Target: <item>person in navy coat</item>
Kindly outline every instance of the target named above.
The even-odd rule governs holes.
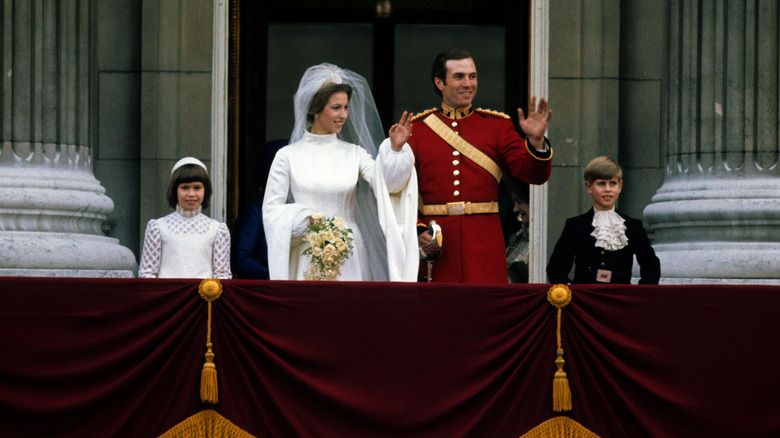
[[[262,211],[262,202],[258,202],[249,206],[242,211],[234,224],[233,239],[231,250],[231,262],[233,274],[237,279],[269,279],[267,247],[263,226]]]
[[[564,229],[554,248],[547,267],[547,273],[550,283],[574,284],[597,283],[631,284],[633,261],[635,256],[640,268],[639,284],[658,284],[661,275],[660,262],[651,245],[641,220],[632,218],[614,209],[623,185],[622,171],[617,163],[609,157],[604,156],[593,159],[585,168],[585,187],[593,198],[593,208],[581,215],[567,219]],[[573,280],[568,276],[574,264],[574,275]]]

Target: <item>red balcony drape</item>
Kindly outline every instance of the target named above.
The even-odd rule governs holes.
[[[556,344],[556,310],[545,299],[549,285],[499,285],[287,282],[223,280],[223,294],[213,305],[212,337],[219,384],[219,403],[213,406],[200,403],[199,386],[205,351],[207,304],[197,293],[199,280],[0,278],[0,437],[156,437],[202,409],[213,409],[242,429],[258,437],[518,437],[552,416],[552,385]],[[562,338],[573,408],[568,415],[601,437],[780,437],[780,286],[635,286],[572,286],[573,300],[563,311]]]

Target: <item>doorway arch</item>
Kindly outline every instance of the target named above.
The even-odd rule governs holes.
[[[242,120],[246,123],[247,114],[241,116],[242,103],[238,96],[241,89],[259,83],[257,77],[248,82],[234,76],[241,72],[239,62],[242,50],[241,25],[241,0],[213,0],[214,20],[212,71],[212,104],[211,139],[212,177],[215,183],[212,211],[216,219],[231,223],[240,208],[260,196],[252,193],[252,189],[242,191],[238,184],[251,173],[258,158],[258,150],[241,146],[243,134],[245,145],[258,140],[242,130]],[[507,78],[506,101],[503,107],[525,106],[529,95],[548,96],[549,0],[528,0],[527,9],[528,35],[521,38],[518,33],[521,23],[510,24],[506,30],[507,53],[528,61],[526,68],[527,86],[509,90],[518,83]],[[530,233],[531,237],[529,279],[530,283],[546,283],[545,269],[547,256],[546,234],[547,228],[547,184],[531,187]],[[414,11],[405,11],[402,6],[411,2],[396,0],[397,8],[392,10],[393,0],[378,0],[373,23],[374,47],[394,47],[398,39],[388,40],[389,30],[400,23],[423,25],[425,21],[412,19]],[[383,87],[374,94],[384,123],[392,122],[395,109],[392,105],[394,87]],[[299,5],[286,8],[278,5],[269,21],[276,20],[281,23],[295,23],[296,9],[305,10],[307,2],[295,2]],[[367,11],[352,7],[339,17],[350,23],[358,23],[367,16]],[[379,56],[374,56],[374,69],[382,78],[383,64]],[[268,45],[256,48],[257,57],[268,56]],[[255,101],[266,96],[263,90],[255,89]],[[479,14],[470,14],[468,22],[479,22]],[[510,65],[506,70],[511,77],[516,66]],[[479,1],[474,3],[486,5],[503,3]],[[454,20],[455,14],[446,15],[442,18]],[[513,0],[507,0],[506,4],[521,4]],[[284,2],[269,2],[272,6]],[[257,5],[261,2],[246,2]]]

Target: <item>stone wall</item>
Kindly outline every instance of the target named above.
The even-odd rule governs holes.
[[[117,238],[138,256],[139,252],[138,234],[140,217],[139,210],[141,195],[140,189],[141,77],[141,35],[142,25],[140,0],[103,0],[93,2],[94,17],[93,27],[95,60],[92,90],[94,122],[92,128],[95,176],[105,185],[107,195],[114,201],[115,209],[109,221],[109,235]]]
[[[93,3],[96,10],[95,30],[97,51],[95,98],[98,114],[96,126],[95,172],[116,205],[111,233],[139,257],[147,221],[172,212],[164,199],[173,163],[185,156],[196,156],[210,167],[211,127],[212,0],[167,1],[159,0],[98,0]]]
[[[567,218],[578,215],[592,206],[592,200],[583,187],[582,170],[591,159],[599,155],[610,155],[618,159],[618,138],[620,91],[619,73],[620,69],[620,0],[598,0],[585,3],[575,0],[551,0],[550,5],[550,52],[549,79],[550,99],[553,116],[549,130],[549,136],[554,148],[552,175],[548,183],[548,252],[552,251]]]

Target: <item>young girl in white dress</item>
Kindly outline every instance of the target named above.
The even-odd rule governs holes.
[[[410,118],[405,112],[398,123],[392,126],[386,140],[367,82],[359,75],[330,64],[320,64],[306,70],[294,99],[296,120],[290,144],[277,153],[270,170],[264,196],[263,211],[265,232],[268,242],[270,279],[303,280],[309,264],[309,257],[302,255],[306,247],[302,239],[315,213],[322,213],[327,217],[341,217],[353,232],[355,248],[353,253],[341,268],[338,280],[369,281],[416,281],[419,262],[416,229],[417,188],[413,154],[406,141],[411,134]]]
[[[228,279],[232,278],[230,267],[230,235],[227,225],[202,214],[202,209],[208,207],[212,191],[212,187],[205,164],[193,157],[187,157],[180,160],[173,166],[170,183],[166,193],[166,200],[175,211],[167,216],[149,221],[146,228],[139,273],[139,278],[207,278]]]

